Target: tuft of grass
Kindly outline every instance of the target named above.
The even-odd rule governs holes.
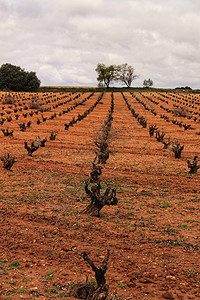
[[[17,261],[12,262],[9,266],[9,267],[14,268],[15,268],[19,267],[20,263]]]
[[[17,282],[13,281],[3,281],[3,282],[11,285],[12,286],[17,285]]]
[[[52,280],[55,272],[53,269],[52,271],[48,272],[44,277],[45,280],[47,281]]]
[[[92,285],[96,285],[97,283],[95,279],[92,279],[87,282]]]
[[[197,272],[193,269],[187,269],[185,272],[186,275],[189,276],[197,274],[195,273]]]
[[[54,287],[45,288],[44,290],[47,292],[56,293],[58,291],[57,287],[53,286]]]
[[[175,227],[179,228],[187,230],[191,230],[191,228],[186,224],[182,224],[178,225]]]
[[[121,288],[122,288],[122,289],[126,287],[126,284],[122,284],[122,283],[117,286]]]
[[[164,201],[160,204],[160,208],[166,208],[171,207],[171,204],[169,202],[165,201]]]

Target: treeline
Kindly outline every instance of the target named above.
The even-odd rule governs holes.
[[[28,72],[21,68],[21,67],[7,63],[0,66],[0,90],[10,91],[14,91],[19,92],[19,91],[30,92],[37,92],[40,86],[40,81],[37,77],[35,72]]]
[[[105,87],[109,88],[111,83],[116,82],[120,82],[130,88],[132,81],[138,77],[138,75],[134,74],[135,71],[133,66],[127,64],[127,63],[120,65],[114,65],[106,66],[105,64],[101,64],[99,63],[96,68],[95,71],[97,72],[98,78],[97,76],[97,81],[99,82],[98,86],[101,87]]]

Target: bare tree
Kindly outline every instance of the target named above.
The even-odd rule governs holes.
[[[118,76],[120,77],[118,77],[121,82],[122,80],[122,83],[125,83],[128,88],[131,86],[133,80],[137,78],[139,76],[134,74],[135,70],[134,69],[130,64],[129,66],[126,62],[125,64],[119,65],[118,68],[119,75]]]

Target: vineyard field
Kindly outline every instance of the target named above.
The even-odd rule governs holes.
[[[76,252],[86,252],[96,265],[100,265],[109,248],[110,255],[106,277],[110,295],[116,295],[122,299],[143,300],[173,299],[177,300],[200,299],[200,168],[192,175],[188,166],[188,160],[192,163],[195,156],[199,157],[200,166],[200,94],[177,92],[86,92],[13,93],[0,92],[0,155],[2,159],[0,163],[0,224],[1,228],[0,253],[0,299],[75,299],[69,293],[70,287],[75,283],[86,280],[95,281],[94,273],[90,267]],[[99,217],[82,212],[91,203],[85,191],[85,182],[89,176],[98,150],[96,144],[113,103],[113,109],[110,124],[108,143],[109,157],[102,168],[101,181],[103,188],[110,187],[116,189],[117,205],[103,206]],[[10,170],[3,168],[3,158],[7,153],[16,159]],[[29,148],[37,139],[44,140],[44,147],[38,145],[30,155],[25,147],[25,141]],[[177,159],[174,148],[181,150]],[[150,135],[150,128],[155,130]],[[116,296],[109,296],[117,300]]]

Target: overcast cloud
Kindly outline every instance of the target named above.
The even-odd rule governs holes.
[[[133,66],[139,77],[134,81],[133,86],[142,86],[143,80],[150,77],[153,81],[155,87],[164,87],[189,86],[193,88],[200,88],[200,0],[194,0],[69,0],[0,0],[0,64],[9,63],[20,66],[27,71],[35,71],[42,85],[87,86],[97,86],[95,69],[98,63],[113,64],[127,63]]]

